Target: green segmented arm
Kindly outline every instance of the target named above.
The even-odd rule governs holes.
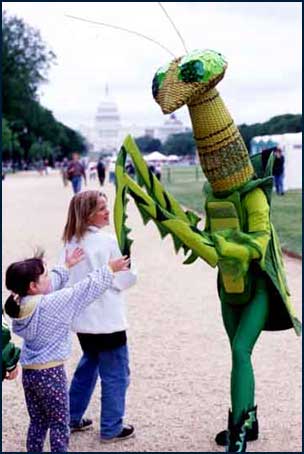
[[[186,254],[191,249],[191,253],[184,263],[191,263],[199,257],[203,259],[209,264],[214,267],[217,265],[218,257],[212,241],[207,234],[198,230],[197,225],[200,219],[195,213],[189,212],[185,212],[171,194],[166,191],[158,180],[148,168],[132,138],[129,135],[124,142],[116,162],[116,196],[114,208],[114,220],[117,237],[122,253],[129,255],[132,240],[127,237],[130,229],[126,227],[125,222],[127,217],[125,213],[127,201],[127,193],[133,198],[139,210],[145,224],[152,219],[156,225],[162,237],[162,238],[171,233],[176,253],[182,246]],[[127,153],[131,156],[141,183],[147,188],[148,194],[133,180],[125,173],[124,166],[126,161]]]

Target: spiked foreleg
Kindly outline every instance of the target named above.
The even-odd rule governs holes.
[[[192,253],[185,263],[191,263],[195,258],[200,257],[213,267],[217,266],[218,256],[213,244],[205,233],[200,232],[197,228],[182,220],[177,218],[176,215],[170,213],[153,200],[149,195],[145,193],[135,181],[125,174],[123,178],[123,184],[128,188],[128,192],[134,200],[142,216],[145,223],[152,219],[160,231],[161,235],[164,236],[170,233],[173,238],[176,251],[182,246],[186,246],[186,250],[191,250]]]
[[[133,241],[127,237],[130,230],[126,225],[126,221],[127,217],[126,213],[127,197],[127,187],[124,176],[124,170],[126,159],[126,153],[124,149],[125,148],[121,148],[116,161],[115,176],[116,194],[114,206],[114,222],[116,234],[119,246],[122,254],[130,256],[130,248]]]
[[[196,227],[200,219],[196,214],[190,211],[185,212],[178,202],[163,186],[158,179],[148,167],[133,139],[129,134],[124,141],[122,148],[131,158],[134,164],[137,173],[139,184],[145,186],[149,195],[163,208],[170,213],[175,215],[174,217],[182,220],[186,223]]]

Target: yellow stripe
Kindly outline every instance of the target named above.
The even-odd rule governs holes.
[[[218,218],[214,218],[210,219],[210,224],[211,232],[213,232],[217,231],[231,228],[232,229],[239,229],[239,222],[237,218],[224,218],[226,219]]]
[[[52,361],[42,364],[37,364],[25,365],[21,367],[24,369],[39,370],[48,369],[54,367],[56,367],[60,365],[64,365],[64,362],[62,361]]]

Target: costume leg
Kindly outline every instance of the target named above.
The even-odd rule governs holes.
[[[99,356],[97,353],[96,355],[86,352],[84,352],[74,373],[69,392],[70,400],[70,411],[71,423],[78,424],[81,420],[88,406],[98,378]]]
[[[130,373],[129,368],[128,348],[126,344],[122,346],[108,351],[101,352],[101,357],[99,369],[102,382],[102,394],[101,417],[101,437],[107,439],[115,437],[122,431],[123,425],[123,419],[125,411],[125,404],[126,394],[130,379],[129,378]]]
[[[254,406],[254,376],[251,361],[251,354],[254,346],[265,324],[269,310],[269,304],[266,283],[263,277],[259,277],[256,281],[256,289],[252,300],[240,309],[240,306],[236,307],[227,303],[222,303],[222,311],[225,325],[229,337],[232,350],[231,394],[233,422],[238,423],[243,412],[248,410]]]
[[[27,449],[27,452],[43,452],[44,443],[49,425],[49,423],[46,412],[42,404],[41,391],[40,389],[41,383],[40,379],[41,371],[31,370],[24,369],[22,376],[22,380],[27,408],[30,418],[30,424],[28,429],[26,445]]]

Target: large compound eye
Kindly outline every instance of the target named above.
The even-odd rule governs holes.
[[[203,82],[208,83],[210,79],[214,78],[225,70],[226,62],[224,58],[220,53],[210,50],[196,50],[184,56],[181,60],[178,66],[178,79],[184,82],[188,83],[199,82]]]
[[[203,62],[198,60],[192,60],[180,66],[179,71],[179,79],[183,81],[184,82],[200,82],[203,78],[205,71]]]
[[[156,99],[158,93],[166,76],[168,70],[170,65],[170,63],[166,65],[159,68],[154,77],[152,83],[152,93],[154,98]]]
[[[157,76],[157,74],[155,74],[155,75],[152,82],[152,93],[154,98],[156,99],[159,89],[159,84]]]

